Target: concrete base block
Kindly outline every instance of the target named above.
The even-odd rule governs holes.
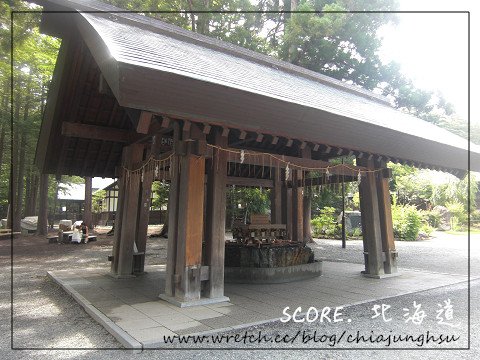
[[[322,261],[313,261],[315,262],[305,264],[283,267],[262,268],[246,267],[225,267],[225,283],[239,283],[262,284],[284,283],[289,282],[308,279],[320,276],[322,275]]]
[[[181,301],[178,299],[174,297],[169,296],[165,294],[161,294],[160,293],[159,298],[168,302],[181,308],[194,306],[198,306],[218,303],[223,302],[229,302],[230,298],[226,296],[219,297],[215,298],[201,298],[197,300],[187,301]]]

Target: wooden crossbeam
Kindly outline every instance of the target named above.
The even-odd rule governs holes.
[[[129,143],[134,142],[143,137],[141,135],[128,130],[118,129],[107,127],[75,123],[65,122],[62,125],[62,136],[81,138],[116,142]]]
[[[273,187],[273,180],[266,179],[262,179],[243,177],[239,177],[229,176],[226,181],[227,185],[248,186],[256,187],[271,188]]]
[[[293,169],[294,165],[311,168],[323,168],[330,167],[329,172],[333,174],[356,176],[359,171],[363,171],[367,168],[361,166],[347,165],[349,167],[344,169],[341,166],[333,167],[335,165],[326,161],[282,155],[272,155],[276,158],[281,160],[281,161],[273,159],[271,163],[272,167],[286,168],[288,162],[290,164],[290,168]],[[238,149],[228,148],[228,150],[233,151],[229,156],[228,161],[234,163],[242,163],[248,165],[259,165],[259,156],[265,156],[265,161],[263,162],[266,166],[270,164],[270,159],[268,159],[266,154],[257,153],[250,151],[244,156],[243,162],[241,162],[239,151]],[[211,156],[215,153],[209,146],[207,152],[207,157]],[[257,154],[254,156],[249,156],[248,153]]]

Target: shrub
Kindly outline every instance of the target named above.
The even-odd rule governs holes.
[[[480,210],[476,210],[472,212],[471,211],[470,217],[471,221],[471,225],[474,227],[479,227],[480,225]]]
[[[456,202],[450,202],[446,204],[446,206],[451,215],[451,229],[455,231],[462,230],[467,223],[468,217],[467,210],[466,212],[465,207],[462,203]]]
[[[339,235],[340,229],[341,231],[341,227],[336,221],[335,208],[331,207],[324,207],[320,212],[320,214],[311,221],[312,229],[312,233],[314,237],[328,236],[332,236]]]
[[[420,229],[420,232],[425,234],[428,237],[430,237],[431,233],[436,229],[428,224],[429,223],[424,222]]]
[[[441,215],[439,211],[435,210],[428,210],[423,212],[424,217],[424,221],[430,226],[434,228],[438,228],[440,224],[441,219]]]
[[[422,215],[420,211],[416,207],[412,205],[392,205],[392,213],[394,236],[399,239],[404,240],[413,241],[417,240],[420,229],[422,225]]]

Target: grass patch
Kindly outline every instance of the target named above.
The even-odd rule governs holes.
[[[467,230],[461,231],[457,231],[449,230],[444,232],[447,234],[454,235],[467,235],[468,233],[468,231]],[[471,228],[470,231],[471,234],[480,234],[480,229],[476,228]]]

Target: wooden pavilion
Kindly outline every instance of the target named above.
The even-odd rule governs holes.
[[[366,274],[372,276],[395,273],[397,252],[394,243],[386,162],[391,161],[463,175],[467,169],[480,170],[480,149],[473,144],[469,154],[467,141],[433,125],[396,110],[381,96],[290,64],[137,14],[120,12],[114,7],[95,1],[41,0],[44,10],[41,27],[43,32],[63,39],[49,95],[37,149],[36,162],[43,173],[114,177],[118,178],[119,194],[111,272],[116,277],[132,277],[135,247],[140,254],[145,252],[151,184],[154,179],[170,180],[167,275],[165,298],[182,306],[211,301],[224,301],[224,268],[226,185],[231,184],[268,187],[272,189],[272,222],[285,225],[292,241],[304,241],[303,188],[344,181],[359,181]],[[356,165],[334,165],[328,160],[343,155],[356,156]]]

